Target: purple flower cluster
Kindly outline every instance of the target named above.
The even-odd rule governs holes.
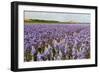
[[[28,62],[29,61],[39,61],[56,60],[62,60],[79,59],[86,59],[90,58],[90,25],[88,24],[25,24],[24,27],[24,61]]]

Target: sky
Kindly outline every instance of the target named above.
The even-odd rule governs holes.
[[[52,20],[64,22],[69,21],[77,22],[86,23],[90,23],[90,19],[91,15],[90,14],[82,13],[69,13],[65,12],[67,13],[55,12],[44,12],[30,11],[24,11],[24,19],[35,19],[48,20]]]

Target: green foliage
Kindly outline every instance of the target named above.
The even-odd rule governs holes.
[[[68,24],[78,24],[80,22],[75,22],[71,21],[63,22],[51,20],[47,20],[35,19],[27,19],[29,20],[24,20],[25,23],[29,23],[36,24],[40,24],[45,23],[43,24],[48,23],[55,23]]]

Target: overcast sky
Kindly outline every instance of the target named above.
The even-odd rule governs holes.
[[[63,21],[61,22],[66,21],[72,21],[77,22],[90,23],[90,17],[91,15],[90,14],[86,14],[82,13],[83,14],[77,13],[63,13],[49,12],[40,12],[28,11],[24,11],[24,18],[27,19],[39,19],[46,20],[50,20]]]

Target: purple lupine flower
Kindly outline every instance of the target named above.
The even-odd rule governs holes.
[[[52,57],[56,59],[54,60],[58,59],[62,59],[62,55],[66,54],[68,52],[67,49],[68,48],[72,49],[72,54],[73,58],[77,59],[76,58],[76,54],[77,54],[77,58],[82,59],[82,58],[86,58],[86,54],[90,51],[90,26],[88,24],[83,26],[82,24],[74,24],[76,25],[70,24],[51,24],[53,25],[49,24],[45,25],[44,24],[30,25],[25,24],[24,29],[25,29],[24,32],[24,47],[25,49],[23,50],[29,50],[27,51],[32,53],[33,56],[35,52],[36,54],[36,49],[32,49],[32,46],[35,46],[35,48],[42,47],[40,46],[39,45],[39,44],[44,46],[45,47],[43,44],[43,42],[48,43],[48,40],[53,39],[51,40],[56,42],[51,42],[51,47],[47,47],[49,48],[42,53],[44,54],[38,54],[37,56],[38,60],[42,60],[42,57],[46,57],[44,56],[47,55],[51,53],[53,53],[51,54],[55,53],[48,49],[50,48],[55,50],[56,51],[54,56]],[[64,43],[61,44],[61,38],[62,39],[64,39]],[[76,50],[80,49],[78,48],[82,48],[82,50],[76,52]],[[65,47],[65,45],[66,43],[68,47]],[[77,48],[74,49],[73,46]],[[58,44],[58,41],[57,40],[60,40]],[[81,47],[85,47],[85,49],[83,48]],[[84,42],[84,46],[83,44]],[[42,49],[44,49],[43,47]],[[58,57],[55,57],[56,56]]]
[[[33,56],[36,52],[35,48],[34,47],[33,45],[32,48],[31,53]]]
[[[72,50],[72,54],[74,60],[77,56],[77,52],[78,52],[76,48],[73,47]]]
[[[43,55],[41,54],[37,54],[37,60],[39,61],[43,61],[43,57],[42,59]]]

